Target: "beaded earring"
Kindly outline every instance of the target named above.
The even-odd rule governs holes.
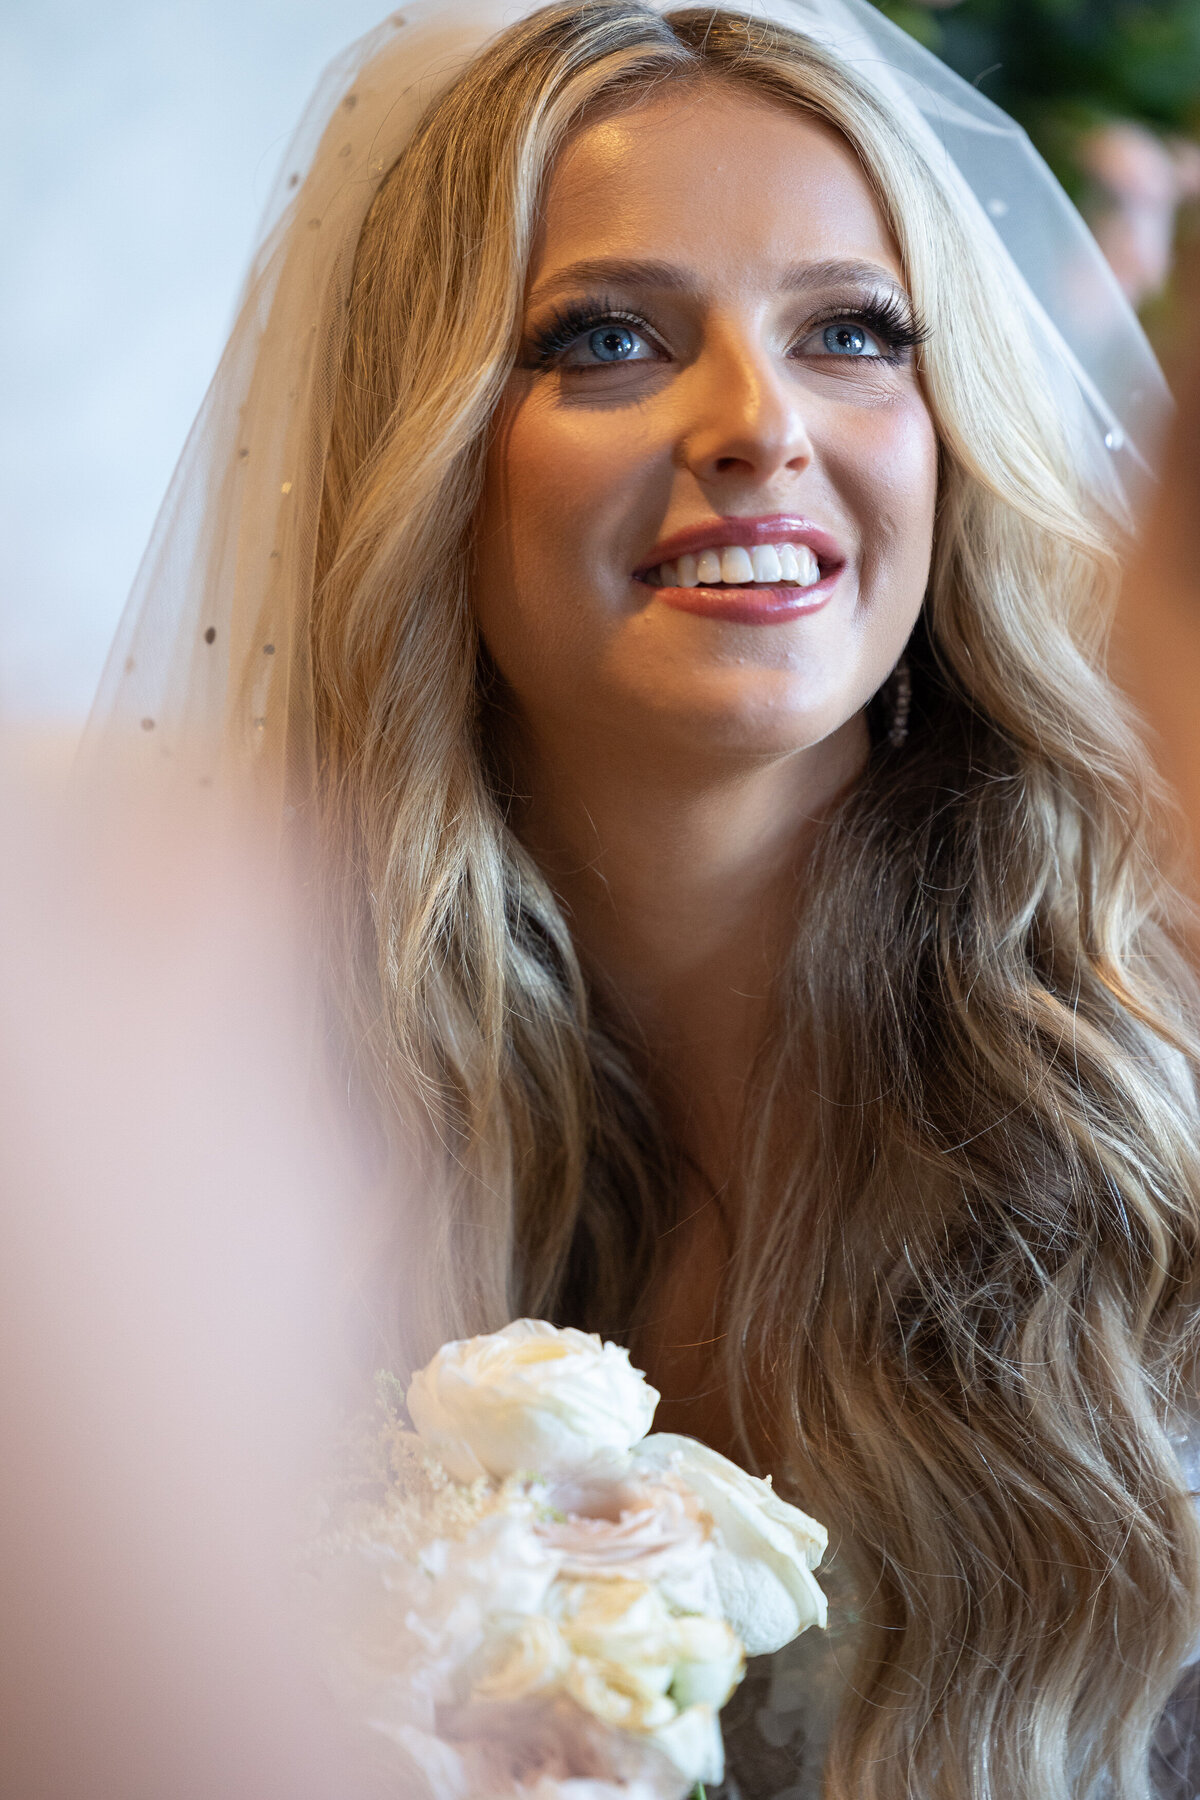
[[[887,735],[889,745],[894,748],[902,747],[908,736],[912,694],[911,677],[906,660],[902,657],[889,680],[887,698],[890,711],[890,719]]]

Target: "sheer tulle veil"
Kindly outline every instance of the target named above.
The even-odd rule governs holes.
[[[113,757],[147,765],[190,787],[218,787],[256,775],[260,799],[282,824],[309,793],[314,772],[313,713],[307,639],[324,459],[346,326],[347,299],[358,237],[374,194],[423,114],[489,39],[537,8],[520,0],[411,0],[329,67],[288,149],[269,204],[229,342],[172,480],[108,662],[84,743],[84,771]],[[1018,126],[862,0],[745,0],[735,9],[780,23],[823,42],[904,111],[939,180],[994,233],[1088,483],[1103,509],[1122,519],[1150,469],[1168,395],[1150,348],[1087,229]],[[682,0],[653,0],[667,14]]]

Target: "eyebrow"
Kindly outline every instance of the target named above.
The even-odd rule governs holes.
[[[662,291],[689,293],[696,292],[695,278],[675,264],[646,260],[611,258],[584,259],[563,267],[533,289],[529,296],[529,305],[538,305],[568,290],[595,285],[653,288]],[[867,260],[829,259],[793,264],[784,270],[778,284],[780,292],[801,292],[842,284],[888,288],[908,298],[900,280],[884,266]]]

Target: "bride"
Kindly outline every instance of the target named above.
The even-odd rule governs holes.
[[[321,921],[347,1079],[374,1132],[381,1190],[420,1193],[378,1248],[412,1350],[528,1312],[627,1341],[665,1398],[658,1419],[767,1468],[837,1539],[833,1642],[748,1683],[730,1739],[732,1793],[859,1800],[1145,1796],[1151,1739],[1200,1627],[1200,1540],[1184,1469],[1200,1278],[1196,999],[1161,879],[1140,748],[1099,660],[1125,518],[1159,390],[1157,372],[1078,223],[1016,130],[869,10],[848,0],[664,13],[633,0],[571,0],[519,18],[490,0],[447,9],[427,2],[394,17],[334,71],[294,149],[226,358],[184,460],[113,659],[100,713],[182,783],[251,785],[319,849]]]

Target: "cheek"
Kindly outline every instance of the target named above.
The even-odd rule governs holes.
[[[629,582],[640,528],[652,529],[666,503],[672,466],[647,421],[630,421],[627,408],[606,415],[596,408],[554,406],[533,396],[508,406],[496,425],[487,458],[481,503],[476,519],[476,605],[480,626],[499,660],[499,640],[538,632],[544,648],[566,636],[579,652],[622,621],[630,603]]]
[[[850,434],[842,460],[840,486],[858,519],[862,551],[861,570],[864,600],[884,601],[915,616],[927,585],[939,481],[939,445],[931,418],[922,398],[916,393],[899,406],[860,422],[860,429]]]
[[[513,691],[526,702],[571,686],[575,665],[596,659],[602,639],[624,605],[625,593],[603,593],[600,572],[610,568],[611,520],[620,519],[628,486],[629,456],[613,431],[596,430],[596,421],[542,405],[532,398],[509,405],[497,420],[487,457],[481,501],[476,517],[473,595],[477,620],[485,643]]]
[[[604,533],[616,518],[628,518],[629,495],[639,493],[657,448],[645,421],[630,421],[627,408],[607,414],[597,408],[553,405],[532,397],[512,407],[503,420],[489,452],[486,486],[503,504],[512,543],[561,556],[570,554],[580,541]]]

